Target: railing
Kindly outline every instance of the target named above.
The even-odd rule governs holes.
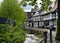
[[[47,32],[45,32],[47,31],[43,32],[44,38],[38,42],[41,43],[47,43]],[[52,27],[50,30],[50,43],[52,43]]]
[[[38,43],[40,43],[44,42],[44,39],[41,40],[40,39]]]
[[[47,43],[47,32],[46,31],[44,32],[43,33],[44,38],[37,43]]]
[[[38,43],[43,43],[41,42],[46,43],[47,43],[47,34],[48,32],[47,31],[43,31],[43,39],[41,41],[40,39]],[[49,29],[50,33],[50,43],[52,43],[52,32],[53,28],[52,25]],[[32,30],[35,30],[35,29],[28,29],[32,31],[30,32],[34,33],[33,32]],[[37,29],[38,32],[40,30],[38,29]]]

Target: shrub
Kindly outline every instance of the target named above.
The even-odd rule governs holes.
[[[23,29],[19,29],[19,27],[18,26],[14,27],[9,25],[10,24],[1,24],[0,27],[0,40],[3,42],[2,40],[8,41],[10,43],[10,42],[13,43],[18,43],[16,42],[20,43],[23,43],[25,39],[25,35]]]

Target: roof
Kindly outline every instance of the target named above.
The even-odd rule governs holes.
[[[37,12],[32,16],[38,16],[43,15],[48,13],[45,11],[40,12],[42,13]]]
[[[30,17],[31,19],[32,14],[31,16],[31,12],[26,12],[29,20]]]

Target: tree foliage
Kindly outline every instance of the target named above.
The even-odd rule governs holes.
[[[25,12],[23,10],[19,5],[18,1],[16,0],[3,0],[3,2],[1,4],[0,13],[0,17],[3,17],[13,19],[15,20],[16,24],[20,24],[18,23],[23,22],[25,21],[27,17],[25,16],[27,16]]]
[[[16,20],[20,19],[20,21],[24,21],[26,17],[26,14],[23,10],[19,5],[17,0],[3,0],[2,5],[1,3],[1,7],[0,10],[1,8],[0,14],[1,16],[0,17],[4,17],[9,18],[18,19]]]
[[[1,42],[5,41],[4,43],[6,42],[6,43],[9,42],[9,43],[23,43],[25,39],[25,34],[24,34],[24,30],[23,30],[23,22],[26,21],[27,15],[24,11],[20,6],[17,0],[3,0],[3,2],[1,3],[1,7],[0,7],[0,17],[4,17],[4,18],[7,18],[7,20],[10,19],[14,20],[16,24],[16,26],[13,27],[13,26],[10,25],[8,24],[0,24],[0,40]],[[6,42],[6,41],[8,41]]]
[[[48,6],[51,5],[52,2],[49,0],[41,0],[42,2],[42,8],[40,9],[48,11],[49,10]]]
[[[5,43],[9,42],[10,43],[23,43],[25,39],[25,36],[24,31],[17,26],[14,27],[9,25],[10,24],[0,24],[0,30],[1,28],[0,33],[0,41]]]
[[[45,10],[48,11],[49,10],[48,6],[53,3],[51,2],[53,1],[47,0],[40,0],[43,2],[39,4],[43,5],[41,6],[41,10]],[[35,8],[37,8],[36,5],[37,7],[37,2],[36,1],[38,0],[23,0],[21,2],[20,4],[23,6],[24,4],[25,3],[21,4],[23,2],[27,3],[25,2],[28,1],[27,2],[31,1],[32,2],[28,4],[30,5],[35,6]],[[26,7],[27,4],[25,5]],[[47,5],[47,3],[48,3],[48,4]]]
[[[57,24],[56,27],[57,25],[56,30],[56,38],[55,36],[56,40],[60,40],[60,20],[57,20]]]

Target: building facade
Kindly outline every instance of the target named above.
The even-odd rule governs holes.
[[[58,8],[57,10],[57,4],[55,4],[54,8],[51,8],[51,12],[48,12],[44,11],[40,13],[37,11],[34,13],[36,14],[32,14],[34,15],[30,18],[32,22],[31,22],[34,28],[35,27],[44,27],[44,26],[48,28],[49,26],[53,25],[54,28],[56,28],[56,21],[58,18],[58,10],[57,12]]]

